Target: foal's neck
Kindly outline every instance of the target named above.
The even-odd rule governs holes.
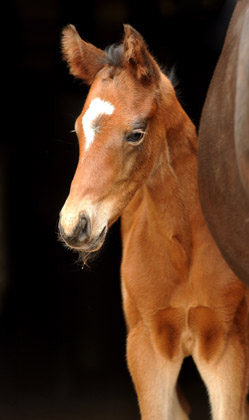
[[[160,232],[165,235],[168,239],[175,238],[181,242],[187,253],[190,253],[191,245],[194,233],[203,222],[198,195],[197,176],[197,137],[195,127],[182,108],[174,95],[172,105],[174,107],[173,112],[177,116],[177,120],[171,119],[171,123],[169,126],[165,122],[165,139],[163,143],[162,149],[154,168],[144,188],[144,198],[146,203],[147,213],[150,223],[155,225],[157,222],[160,227]],[[160,108],[160,112],[167,116],[170,111],[164,103]]]

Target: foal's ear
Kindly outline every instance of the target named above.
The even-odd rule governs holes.
[[[86,83],[91,84],[93,81],[98,71],[103,67],[106,54],[103,50],[97,48],[93,45],[82,40],[78,33],[76,29],[73,25],[68,25],[63,29],[62,34],[62,52],[64,58],[68,64],[71,74],[80,79],[84,80]]]
[[[151,55],[148,50],[145,42],[139,32],[136,31],[132,26],[128,25],[124,25],[124,34],[125,34],[123,42],[124,52],[124,61],[128,64],[130,69],[134,75],[139,81],[148,83],[155,82],[159,81],[160,77],[160,71],[159,67],[156,62]]]

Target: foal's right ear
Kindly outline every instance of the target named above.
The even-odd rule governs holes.
[[[88,84],[92,83],[98,71],[103,67],[106,54],[103,50],[97,48],[93,45],[82,40],[78,33],[76,29],[73,25],[67,25],[62,32],[62,50],[63,56],[67,63],[69,67],[70,73],[76,77],[83,80]]]

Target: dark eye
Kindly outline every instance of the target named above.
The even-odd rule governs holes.
[[[131,144],[136,145],[140,144],[142,141],[144,137],[145,133],[145,131],[139,129],[134,131],[126,137],[126,141]]]

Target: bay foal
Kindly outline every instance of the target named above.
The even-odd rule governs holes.
[[[127,357],[129,369],[137,392],[142,420],[180,420],[189,419],[179,400],[176,388],[177,379],[184,357],[192,356],[208,390],[214,420],[246,420],[246,397],[248,385],[248,290],[226,265],[206,227],[200,208],[197,184],[197,138],[195,128],[177,100],[172,84],[162,72],[148,50],[140,34],[130,26],[125,25],[123,43],[103,51],[82,40],[74,27],[70,25],[64,29],[62,42],[63,52],[71,73],[91,86],[81,114],[76,121],[75,128],[79,142],[79,161],[71,186],[70,193],[60,214],[60,234],[68,246],[81,252],[84,258],[101,247],[109,227],[121,214],[122,227],[123,258],[121,267],[123,304],[128,331],[127,344]]]

